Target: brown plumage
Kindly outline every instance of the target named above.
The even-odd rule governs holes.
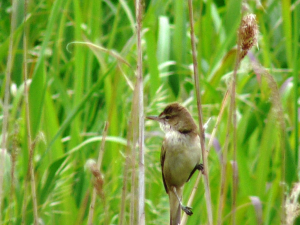
[[[200,162],[201,150],[199,136],[197,131],[197,127],[191,115],[186,108],[177,103],[172,103],[166,107],[162,113],[158,116],[149,116],[148,119],[154,120],[159,122],[160,126],[165,133],[165,138],[162,145],[161,154],[161,163],[163,183],[166,191],[169,196],[170,208],[170,225],[176,225],[180,223],[181,216],[181,212],[180,208],[189,215],[193,214],[190,207],[185,206],[181,203],[184,184],[186,183],[197,169],[202,170],[203,168]]]

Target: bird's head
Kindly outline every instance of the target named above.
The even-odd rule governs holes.
[[[184,107],[177,103],[172,103],[167,106],[159,116],[147,116],[148,119],[154,120],[159,122],[161,127],[164,132],[175,131],[177,131],[181,133],[186,133],[193,132],[197,130],[197,127],[191,115],[188,110]]]

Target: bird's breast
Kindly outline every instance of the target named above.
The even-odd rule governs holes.
[[[164,166],[163,171],[168,186],[176,186],[178,187],[183,185],[187,180],[190,174],[195,167],[200,161],[200,156],[201,154],[199,137],[195,135],[182,134],[176,131],[172,131],[166,133],[165,139],[163,144],[166,151]]]

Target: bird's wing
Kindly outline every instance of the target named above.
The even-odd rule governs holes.
[[[167,187],[163,171],[164,167],[164,164],[166,151],[164,147],[164,145],[162,145],[161,152],[161,158],[160,156],[161,163],[162,177],[165,189],[168,194],[168,187]]]

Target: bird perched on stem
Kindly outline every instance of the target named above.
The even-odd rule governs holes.
[[[170,225],[176,225],[180,224],[181,216],[181,208],[187,215],[192,215],[193,213],[190,207],[183,205],[182,200],[183,189],[184,185],[191,177],[197,169],[203,171],[203,164],[200,164],[201,152],[200,141],[197,126],[188,110],[184,107],[177,103],[172,103],[167,106],[159,116],[147,116],[148,119],[159,122],[161,128],[165,133],[165,137],[162,145],[161,154],[161,161],[162,177],[165,189],[169,196],[170,208]]]

